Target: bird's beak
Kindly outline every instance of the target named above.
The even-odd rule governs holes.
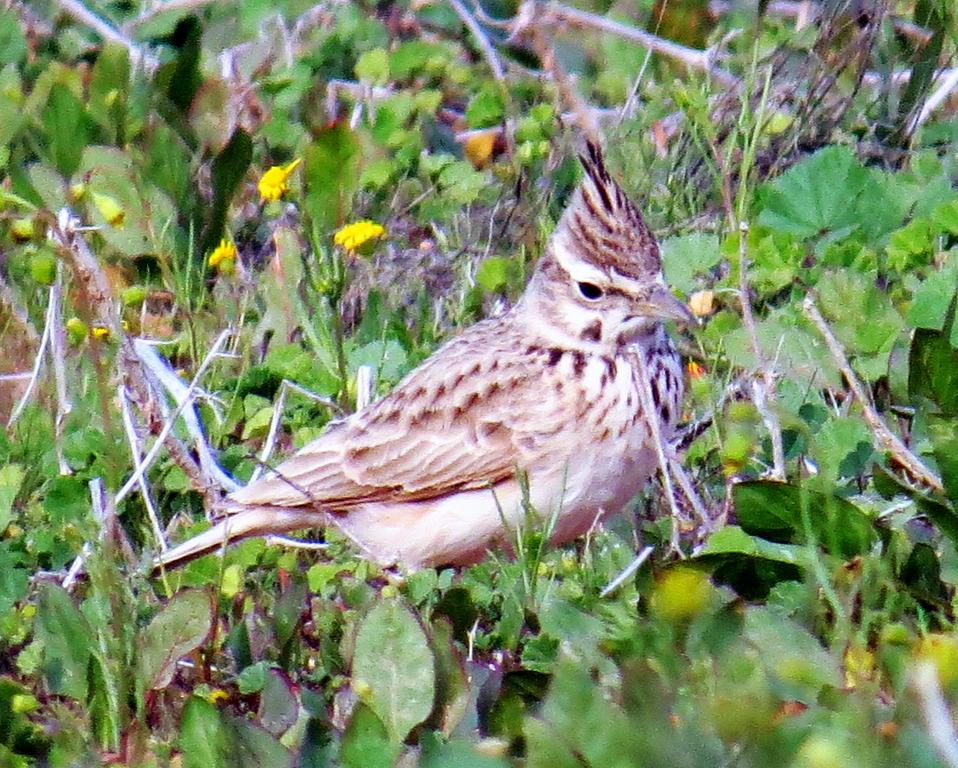
[[[684,325],[697,325],[696,319],[686,304],[672,295],[668,288],[662,285],[656,285],[648,298],[641,302],[643,313],[648,316],[662,319],[673,320]]]

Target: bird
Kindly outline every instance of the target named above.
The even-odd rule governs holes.
[[[213,527],[160,554],[154,566],[164,569],[220,549],[234,540],[311,528],[337,529],[354,543],[360,554],[382,566],[408,570],[474,564],[496,546],[509,550],[516,528],[524,523],[530,506],[541,519],[553,521],[550,540],[556,545],[579,537],[604,518],[619,511],[641,491],[658,466],[652,419],[656,419],[661,440],[674,434],[685,390],[683,364],[664,322],[695,323],[687,305],[672,294],[663,276],[659,244],[638,209],[607,170],[599,144],[588,140],[579,156],[584,175],[544,248],[521,298],[506,312],[475,323],[444,344],[382,398],[355,413],[329,423],[326,431],[257,480],[225,496]],[[643,362],[648,381],[654,413],[644,411],[640,390]]]

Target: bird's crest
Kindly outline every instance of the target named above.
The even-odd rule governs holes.
[[[638,209],[606,169],[600,147],[590,140],[579,158],[586,174],[557,226],[556,237],[561,239],[564,246],[603,271],[613,269],[620,274],[635,278],[655,276],[662,269],[658,245]]]

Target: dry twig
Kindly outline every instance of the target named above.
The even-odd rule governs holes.
[[[740,240],[739,245],[740,262],[739,267],[739,295],[744,326],[756,358],[756,364],[761,375],[761,380],[752,380],[751,385],[753,400],[770,436],[773,459],[772,479],[784,481],[786,476],[783,443],[780,424],[774,409],[776,385],[774,372],[761,347],[749,296],[747,272],[746,242],[748,231],[748,223],[742,220],[739,225]]]
[[[494,78],[499,81],[505,80],[505,73],[501,61],[493,45],[476,19],[460,0],[448,0],[450,4],[471,34],[489,66]]]
[[[822,336],[833,358],[843,374],[854,396],[862,407],[864,418],[871,428],[881,448],[890,454],[893,458],[908,474],[911,478],[936,491],[943,491],[943,484],[939,477],[911,452],[900,438],[891,431],[877,412],[869,395],[852,369],[843,349],[818,309],[812,297],[807,296],[802,307]]]
[[[606,17],[580,10],[558,2],[548,2],[535,11],[540,23],[550,23],[557,26],[567,26],[592,28],[634,41],[658,54],[678,61],[692,68],[704,71],[722,85],[728,87],[738,87],[740,80],[731,73],[716,65],[711,51],[694,49],[658,36],[636,27],[620,23]]]

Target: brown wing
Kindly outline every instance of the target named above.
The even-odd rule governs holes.
[[[544,363],[550,352],[536,347],[521,347],[506,317],[477,324],[449,343],[405,378],[389,395],[363,411],[331,426],[327,432],[278,466],[275,472],[231,495],[231,500],[242,504],[291,507],[313,504],[336,512],[361,502],[414,500],[441,495],[459,489],[484,487],[512,476],[518,467],[529,467],[542,441],[559,432],[566,418],[552,398],[539,397],[540,387],[550,386],[554,370]]]

